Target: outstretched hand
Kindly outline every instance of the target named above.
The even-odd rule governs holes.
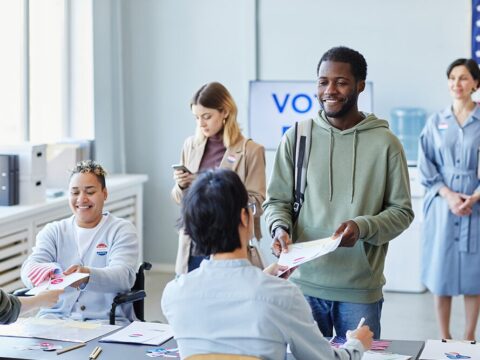
[[[76,272],[79,273],[90,273],[90,268],[79,265],[73,265],[64,271],[64,275],[69,275]],[[70,286],[78,289],[83,283],[87,284],[89,280],[89,276],[79,280],[71,284]]]
[[[342,239],[339,246],[344,247],[353,247],[357,241],[359,237],[360,232],[357,224],[353,220],[349,220],[340,224],[340,225],[331,237],[336,238],[342,234]]]
[[[275,230],[274,239],[273,237],[271,248],[272,248],[272,252],[276,257],[280,257],[281,252],[288,252],[288,247],[291,243],[291,239],[287,231],[280,227],[277,227]]]

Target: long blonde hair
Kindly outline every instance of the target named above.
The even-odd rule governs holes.
[[[194,105],[200,105],[204,107],[221,111],[226,111],[228,114],[224,121],[223,132],[223,142],[226,148],[236,143],[241,136],[241,131],[237,121],[237,107],[231,95],[223,84],[216,82],[212,82],[204,85],[195,93],[190,102],[190,108]],[[196,136],[197,141],[203,141],[205,137],[197,125]]]

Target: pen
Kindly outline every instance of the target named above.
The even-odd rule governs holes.
[[[96,346],[92,352],[89,356],[89,359],[93,359],[94,360],[98,357],[102,350],[103,349],[99,346]]]
[[[363,326],[365,322],[365,317],[362,317],[359,322],[357,326],[357,329],[361,328]]]
[[[80,348],[85,346],[87,344],[85,343],[80,343],[72,346],[57,350],[57,355],[63,354],[63,353]]]

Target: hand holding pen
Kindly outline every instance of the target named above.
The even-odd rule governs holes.
[[[352,330],[347,331],[346,335],[347,339],[349,339],[354,338],[359,340],[362,344],[365,350],[369,350],[371,348],[373,339],[373,332],[371,332],[368,326],[363,324],[365,323],[365,317],[362,317],[359,322],[356,329],[352,331]]]

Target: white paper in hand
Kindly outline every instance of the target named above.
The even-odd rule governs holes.
[[[63,289],[77,281],[87,277],[90,275],[87,273],[73,273],[69,275],[61,275],[43,282],[36,287],[30,290],[25,294],[30,295],[36,295],[41,292],[47,290],[56,290]]]
[[[281,253],[278,263],[280,265],[289,267],[288,269],[277,274],[278,277],[290,269],[298,266],[307,262],[334,251],[340,244],[342,236],[338,236],[335,240],[331,237],[310,241],[293,244],[289,246],[287,253]]]

